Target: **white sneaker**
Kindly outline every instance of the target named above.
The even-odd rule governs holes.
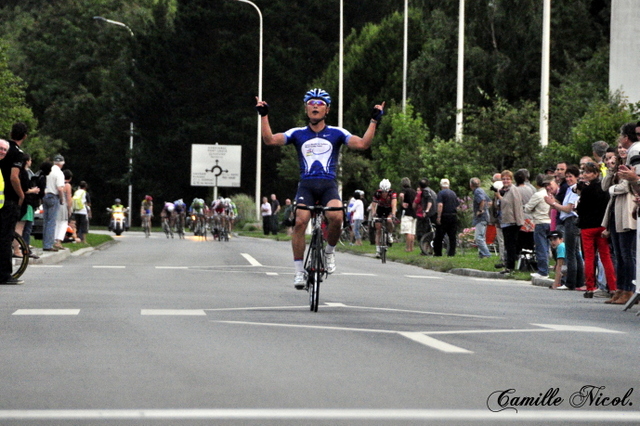
[[[299,290],[303,290],[307,284],[307,278],[306,274],[303,270],[302,272],[296,272],[294,279],[294,285],[295,289]]]
[[[542,275],[536,272],[537,273],[532,273],[529,275],[533,278],[548,278],[548,276],[546,275]]]
[[[393,237],[390,233],[388,236],[388,242],[391,244],[395,243],[394,242]]]
[[[558,287],[557,290],[570,290],[566,285],[562,285]]]
[[[335,271],[336,267],[335,260],[335,253],[325,253],[327,273],[331,274]]]

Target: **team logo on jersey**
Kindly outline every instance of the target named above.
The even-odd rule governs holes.
[[[332,152],[333,154],[333,145],[327,140],[319,138],[314,138],[306,142],[302,145],[301,150],[305,163],[305,168],[308,173],[313,170],[321,169],[328,173]]]

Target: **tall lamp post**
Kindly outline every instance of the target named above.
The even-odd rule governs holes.
[[[132,202],[132,180],[131,180],[133,169],[133,152],[134,124],[132,119],[130,123],[129,152],[130,152],[129,159],[129,174],[128,197],[128,206],[130,210],[129,217],[129,226],[131,226],[131,212],[133,211]],[[102,21],[106,23],[115,25],[120,26],[126,28],[132,37],[134,37],[134,34],[130,27],[123,23],[105,18],[101,16],[94,16],[93,19]],[[132,78],[132,88],[134,87],[134,83]],[[132,57],[132,63],[134,60]]]
[[[460,0],[459,7],[459,18],[458,51],[458,65],[457,80],[456,121],[456,140],[461,141],[463,134],[463,114],[464,80],[464,32],[465,10],[465,0]]]
[[[256,171],[256,187],[255,192],[256,214],[256,220],[260,217],[261,185],[261,154],[262,150],[261,123],[261,118],[258,114],[257,125],[257,148]],[[263,63],[263,19],[261,11],[256,4],[248,0],[234,0],[249,4],[256,10],[259,16],[259,61],[258,84],[258,98],[262,101],[262,85]]]

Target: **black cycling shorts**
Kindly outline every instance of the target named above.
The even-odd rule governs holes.
[[[391,215],[392,211],[392,207],[387,207],[377,206],[376,211],[376,217],[381,218],[387,218]]]
[[[338,190],[337,181],[326,179],[310,179],[306,180],[300,181],[296,195],[296,204],[311,206],[318,202],[325,207],[332,200],[341,200]]]

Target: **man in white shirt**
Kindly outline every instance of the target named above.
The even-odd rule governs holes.
[[[63,204],[64,188],[65,182],[64,175],[61,169],[65,162],[63,157],[58,154],[53,159],[54,164],[47,178],[46,183],[45,194],[43,200],[43,251],[59,251],[55,247],[54,249],[56,222],[59,205]]]
[[[558,188],[554,176],[541,174],[536,177],[536,182],[540,189],[533,195],[524,207],[524,212],[531,215],[534,225],[534,242],[537,265],[537,272],[530,275],[533,277],[548,277],[548,260],[549,244],[548,235],[550,231],[551,218],[549,214],[550,206],[544,201],[544,197],[548,195],[554,195]]]

